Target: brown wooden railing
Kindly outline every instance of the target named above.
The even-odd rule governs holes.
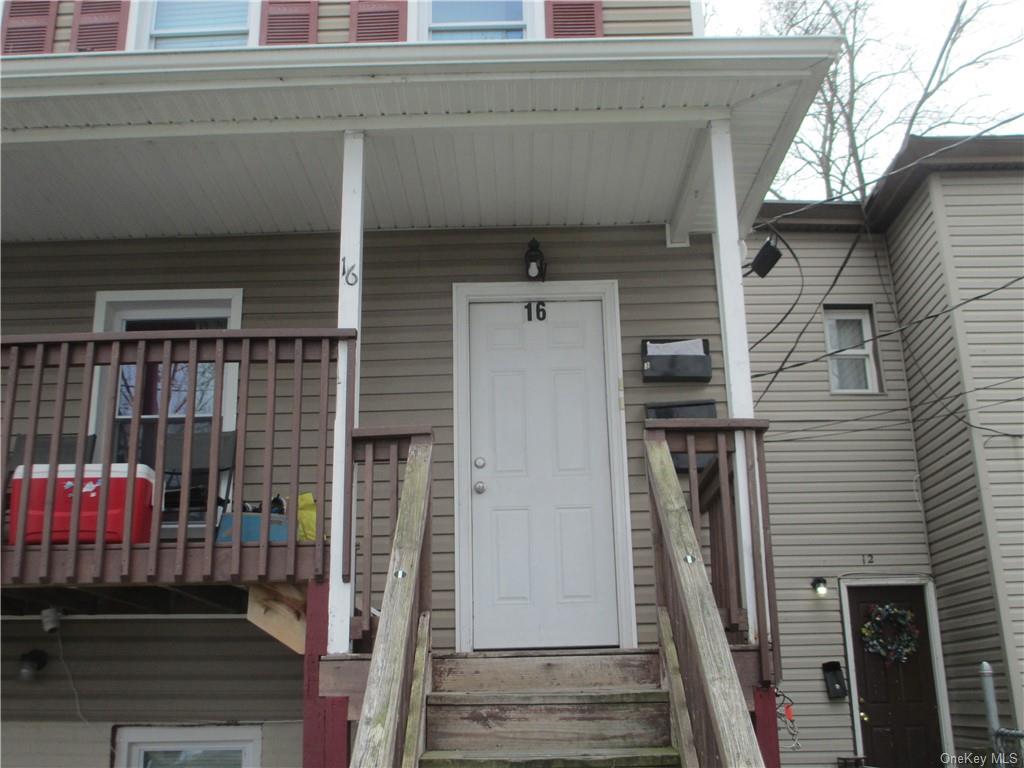
[[[352,484],[354,489],[351,522],[345,531],[355,536],[355,568],[351,561],[353,547],[349,540],[343,554],[343,574],[352,576],[357,597],[353,604],[354,613],[351,625],[351,638],[371,646],[376,623],[372,610],[374,603],[379,604],[383,593],[386,559],[390,554],[396,529],[401,491],[402,468],[408,460],[410,446],[414,440],[431,437],[431,427],[360,427],[352,430]],[[430,539],[429,519],[424,538]],[[375,581],[380,583],[380,588],[375,590]]]
[[[768,428],[768,421],[752,419],[664,419],[646,421],[647,430],[663,435],[683,484],[684,498],[688,501],[691,524],[700,542],[714,596],[728,637],[734,643],[745,643],[747,636],[747,615],[740,564],[743,553],[739,543],[737,510],[743,508],[737,493],[736,446],[742,446],[745,466],[740,469],[746,482],[745,498],[751,534],[752,558],[746,565],[753,573],[759,667],[761,682],[775,683],[781,676],[780,648],[776,640],[778,626],[764,453],[764,435]]]
[[[652,537],[654,546],[657,602],[659,607],[659,633],[663,653],[678,667],[681,684],[677,690],[669,688],[675,721],[689,718],[690,729],[676,725],[682,754],[692,749],[700,766],[741,766],[756,768],[764,765],[718,608],[701,552],[701,543],[691,519],[670,450],[666,431],[649,427],[645,433],[645,451],[652,506]]]
[[[353,330],[169,331],[5,337],[0,344],[4,399],[0,455],[0,476],[5,484],[2,583],[140,583],[308,579],[324,575],[330,476],[339,345],[355,345]],[[302,492],[313,493],[315,522],[298,509]]]
[[[362,708],[350,765],[354,768],[375,768],[402,764],[404,752],[413,762],[419,745],[423,700],[429,648],[430,603],[429,512],[432,437],[418,434],[411,439],[382,603],[379,631],[374,645]]]

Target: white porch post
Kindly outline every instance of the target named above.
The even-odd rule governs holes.
[[[349,365],[354,366],[353,424],[358,424],[359,406],[359,376],[361,316],[363,229],[363,132],[345,131],[343,143],[338,300],[338,328],[356,329],[355,358],[350,360],[346,344],[339,349],[332,477],[334,502],[330,530],[332,545],[330,549],[330,584],[328,600],[328,628],[327,653],[345,653],[351,650],[350,627],[354,596],[354,582],[343,583],[342,578],[344,532],[350,521],[340,514],[345,486],[345,466],[352,460],[346,453],[345,427],[348,398],[346,373]]]
[[[733,418],[753,418],[753,404],[742,276],[742,251],[739,231],[730,125],[728,119],[710,121],[710,144],[712,159],[716,224],[714,242],[716,277],[729,416]],[[738,439],[735,446],[736,474],[736,501],[735,505],[741,549],[740,566],[744,597],[751,636],[756,632],[757,625],[749,497],[747,488],[746,457],[745,445]]]

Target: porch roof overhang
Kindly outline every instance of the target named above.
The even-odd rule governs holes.
[[[748,229],[838,46],[833,38],[668,38],[497,43],[313,46],[273,49],[61,55],[5,58],[2,76],[2,236],[4,241],[128,238],[337,231],[344,131],[365,132],[365,228],[369,229],[666,224],[671,242],[685,243],[690,234],[715,230],[708,123],[730,120],[741,233]]]

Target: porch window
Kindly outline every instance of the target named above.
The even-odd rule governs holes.
[[[157,0],[153,14],[151,34],[151,47],[155,49],[191,49],[233,47],[244,47],[250,43],[251,15],[251,3],[247,0],[208,0],[201,2],[194,0]]]
[[[260,752],[261,730],[259,726],[209,726],[185,727],[121,727],[116,730],[115,768],[247,768],[260,765]]]
[[[874,337],[871,309],[867,307],[825,307],[825,318],[827,351],[831,354],[828,359],[831,391],[835,393],[875,393],[879,391],[878,371],[874,343],[870,340]]]
[[[526,37],[527,26],[523,0],[435,0],[430,5],[430,15],[428,33],[429,39],[446,41],[469,40],[520,40]]]

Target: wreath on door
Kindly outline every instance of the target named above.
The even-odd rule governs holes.
[[[891,603],[871,605],[871,614],[868,620],[861,626],[860,631],[865,650],[882,656],[887,664],[896,663],[905,663],[918,649],[919,629],[915,622],[914,613],[908,609],[900,608]]]

